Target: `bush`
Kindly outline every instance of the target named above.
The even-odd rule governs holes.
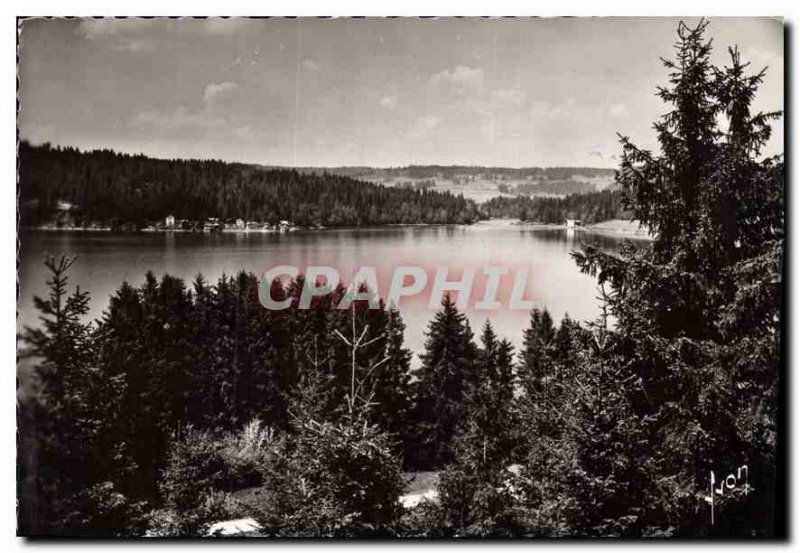
[[[168,463],[159,485],[164,507],[151,513],[148,534],[160,536],[184,536],[201,535],[210,523],[246,515],[244,508],[232,499],[229,492],[261,484],[261,473],[268,449],[274,438],[271,429],[262,426],[256,419],[246,426],[241,433],[217,437],[213,433],[188,427],[181,436],[175,438],[169,452]]]
[[[272,428],[262,425],[260,420],[254,419],[239,433],[232,433],[225,436],[220,453],[226,468],[226,478],[224,484],[226,489],[233,490],[261,485],[262,479],[262,471],[272,448],[277,444],[277,438]]]
[[[135,501],[117,489],[113,482],[105,481],[92,486],[77,496],[78,504],[83,505],[82,512],[72,514],[78,519],[70,521],[77,527],[82,528],[85,535],[96,537],[131,537],[141,535],[147,525],[146,510],[146,503],[142,501]]]
[[[375,427],[361,422],[323,423],[307,422],[298,424],[297,434],[290,443],[283,444],[283,450],[270,457],[270,463],[265,469],[265,487],[268,492],[257,517],[268,531],[277,535],[316,537],[347,537],[390,536],[398,534],[401,509],[398,499],[404,488],[400,460],[392,454],[389,437]]]
[[[228,472],[226,462],[221,450],[221,445],[210,432],[187,427],[183,436],[176,437],[172,442],[168,456],[168,464],[162,475],[159,488],[166,507],[180,513],[195,509],[208,490],[223,487]]]
[[[520,536],[523,532],[516,501],[502,473],[487,477],[458,465],[451,465],[440,473],[438,490],[439,498],[439,515],[440,531],[443,536],[464,537],[507,537]]]
[[[206,535],[208,527],[215,522],[243,517],[247,515],[243,507],[239,504],[226,492],[211,490],[203,494],[199,499],[197,507],[181,512],[171,508],[161,509],[151,512],[147,535],[149,537],[194,537]]]
[[[401,517],[402,535],[409,538],[440,538],[444,537],[442,519],[442,510],[437,502],[426,499],[414,507],[407,510]]]

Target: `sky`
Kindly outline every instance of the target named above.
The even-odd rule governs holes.
[[[209,158],[283,166],[401,166],[410,164],[473,165],[517,167],[544,166],[615,167],[620,149],[616,133],[628,136],[641,147],[655,148],[652,123],[669,108],[655,96],[656,86],[666,84],[667,73],[658,58],[672,58],[679,18],[328,19],[215,19],[117,19],[27,20],[19,33],[19,130],[21,139],[90,149],[105,148],[166,158]],[[727,48],[736,44],[754,71],[770,67],[753,107],[767,112],[784,108],[784,50],[782,21],[764,18],[711,18],[708,34],[714,41],[714,63],[728,62]],[[783,123],[779,120],[765,154],[783,153]]]

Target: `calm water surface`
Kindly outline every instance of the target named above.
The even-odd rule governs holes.
[[[467,227],[390,227],[293,232],[286,234],[167,234],[145,233],[127,234],[29,231],[20,236],[18,328],[37,324],[38,316],[33,307],[32,296],[46,294],[47,272],[43,264],[45,254],[65,254],[78,256],[69,274],[71,286],[78,285],[92,294],[91,318],[99,317],[107,305],[108,298],[123,281],[141,284],[148,269],[158,276],[167,273],[190,280],[200,273],[213,282],[222,275],[245,270],[260,274],[277,265],[328,265],[339,270],[346,284],[358,268],[365,265],[378,267],[380,295],[385,296],[394,266],[413,265],[425,268],[432,280],[438,266],[449,267],[449,280],[457,280],[465,268],[475,268],[476,276],[467,314],[476,335],[488,316],[499,333],[518,347],[529,316],[528,310],[509,310],[507,304],[514,277],[522,268],[528,271],[525,299],[534,301],[537,307],[548,309],[556,320],[567,314],[580,321],[592,320],[600,314],[595,279],[580,273],[569,253],[585,243],[595,243],[614,250],[621,243],[618,239],[562,230],[522,228],[502,222],[490,221]],[[406,345],[417,354],[424,348],[424,329],[435,313],[428,305],[432,282],[421,294],[400,300],[400,309],[406,323]],[[510,273],[501,279],[500,298],[503,308],[491,311],[474,309],[474,304],[484,296],[482,268],[487,265],[506,267]]]

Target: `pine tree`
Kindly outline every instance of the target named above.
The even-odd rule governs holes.
[[[273,490],[261,506],[259,516],[267,526],[270,535],[312,537],[345,537],[392,536],[398,534],[401,510],[399,499],[404,486],[401,470],[402,460],[393,447],[391,434],[374,422],[378,369],[390,361],[399,361],[386,356],[376,363],[367,353],[371,345],[388,341],[385,333],[371,338],[369,324],[359,326],[355,304],[347,314],[350,319],[350,334],[346,335],[335,328],[333,334],[350,350],[350,357],[342,361],[344,367],[332,367],[338,361],[332,358],[309,357],[311,371],[305,371],[299,387],[293,417],[293,432],[285,447],[265,470],[265,488]],[[349,372],[349,386],[338,407],[321,409],[318,399],[324,395],[332,379],[344,372]],[[402,344],[398,336],[388,336],[395,345]],[[362,364],[364,356],[369,363]]]
[[[476,380],[473,387],[467,392],[464,402],[463,417],[458,438],[458,449],[467,449],[469,457],[474,455],[477,460],[477,473],[494,472],[503,469],[513,460],[516,440],[516,415],[514,411],[512,369],[511,364],[513,349],[508,340],[498,340],[488,319],[484,325],[481,337],[481,347],[477,357]]]
[[[371,411],[373,420],[398,440],[401,445],[409,442],[410,436],[408,415],[411,403],[410,390],[411,373],[410,368],[411,352],[403,345],[405,325],[398,310],[391,308],[388,312],[388,316],[385,327],[381,355],[386,361],[376,369],[373,401],[375,405]]]
[[[650,433],[650,418],[637,415],[635,404],[641,393],[635,374],[621,357],[614,355],[615,337],[608,329],[606,317],[601,317],[600,321],[592,324],[592,338],[589,346],[579,353],[580,369],[573,377],[569,396],[561,389],[561,397],[572,403],[566,427],[556,438],[573,443],[573,455],[569,465],[552,467],[563,471],[567,492],[572,501],[568,518],[572,534],[582,536],[637,536],[649,531],[648,527],[654,484],[655,463],[648,448]]]
[[[523,347],[520,353],[519,374],[522,385],[529,395],[534,395],[547,385],[547,381],[553,378],[553,370],[554,342],[556,333],[551,316],[547,310],[541,311],[535,308],[531,313],[530,326],[523,332]]]
[[[507,340],[498,341],[490,322],[486,320],[481,337],[481,348],[477,357],[476,381],[464,399],[462,419],[454,440],[452,461],[439,476],[439,524],[442,535],[475,536],[516,536],[522,530],[515,509],[515,500],[508,485],[512,477],[507,468],[515,461],[519,440],[519,421],[513,400],[512,362],[513,349]]]
[[[576,392],[580,389],[576,383],[585,380],[588,361],[585,351],[589,346],[584,339],[585,330],[565,317],[558,329],[554,328],[549,312],[534,310],[531,314],[531,323],[524,333],[523,349],[519,357],[520,394],[516,399],[520,420],[520,427],[525,430],[520,437],[524,453],[519,474],[515,482],[522,507],[525,528],[531,535],[548,536],[573,536],[577,533],[576,522],[582,515],[575,493],[574,469],[578,464],[579,440],[583,438],[586,422],[577,408]]]
[[[69,295],[67,271],[75,259],[62,256],[48,258],[44,263],[53,276],[48,282],[50,293],[47,298],[34,297],[34,304],[41,313],[41,327],[26,328],[20,339],[28,346],[21,355],[34,359],[39,388],[36,403],[20,421],[22,429],[20,448],[22,470],[21,487],[21,525],[28,534],[39,535],[85,534],[87,530],[83,521],[89,515],[87,503],[81,495],[93,482],[92,447],[98,422],[93,411],[93,394],[97,381],[96,367],[93,362],[92,327],[82,320],[89,311],[89,294],[77,288]]]
[[[474,385],[474,363],[476,352],[471,329],[465,315],[459,312],[448,294],[442,300],[442,307],[428,327],[425,349],[415,385],[414,405],[413,410],[416,427],[417,442],[408,454],[412,465],[427,468],[441,466],[451,459],[450,443],[458,427],[462,414],[461,404],[467,391]]]
[[[143,319],[143,308],[139,291],[125,282],[110,299],[109,304],[98,323],[95,339],[98,366],[102,376],[100,382],[104,391],[95,406],[99,417],[107,425],[107,429],[99,437],[105,444],[104,450],[108,453],[100,464],[113,471],[115,488],[121,493],[143,500],[151,499],[142,483],[139,462],[144,458],[138,454],[138,440],[148,431],[151,421],[146,415],[149,411],[146,400],[150,395],[148,375],[145,369],[149,361],[149,354],[141,334]]]
[[[669,72],[669,87],[659,88],[659,96],[673,108],[656,125],[660,154],[639,149],[623,136],[623,159],[617,179],[632,215],[656,233],[652,249],[626,248],[618,258],[589,247],[576,257],[581,267],[611,288],[605,303],[617,320],[620,341],[617,352],[633,373],[628,377],[639,384],[624,397],[653,430],[647,441],[658,470],[650,477],[662,500],[651,502],[648,512],[638,514],[646,520],[644,533],[679,535],[716,534],[770,535],[773,511],[777,412],[777,383],[780,358],[781,271],[783,240],[783,159],[761,157],[760,151],[770,134],[769,122],[777,113],[750,114],[750,106],[764,71],[746,77],[737,50],[731,49],[731,67],[719,69],[710,64],[711,42],[705,39],[706,21],[693,28],[679,25],[675,61],[663,61]],[[748,496],[732,494],[725,504],[726,514],[712,527],[706,503],[711,470],[729,471],[744,464],[759,467],[757,489]]]

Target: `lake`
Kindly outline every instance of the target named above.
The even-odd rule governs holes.
[[[476,336],[487,317],[491,318],[498,335],[508,338],[518,349],[529,318],[528,310],[509,310],[507,300],[514,276],[527,269],[524,299],[533,301],[538,308],[547,308],[557,322],[567,313],[579,321],[594,320],[599,314],[596,280],[579,272],[569,253],[587,242],[614,250],[622,242],[618,238],[557,229],[532,228],[513,225],[506,221],[488,221],[470,226],[425,226],[304,230],[284,234],[236,233],[195,234],[191,233],[130,233],[25,231],[20,235],[18,327],[37,324],[38,315],[33,308],[32,296],[46,294],[47,272],[42,262],[46,253],[74,255],[78,257],[69,274],[71,290],[76,284],[91,294],[92,318],[99,317],[106,307],[109,297],[123,281],[141,285],[147,269],[159,276],[166,273],[192,280],[199,272],[214,283],[223,273],[232,274],[242,269],[260,274],[277,265],[324,265],[337,268],[346,284],[361,265],[377,267],[380,294],[385,297],[394,267],[411,265],[424,268],[430,276],[430,282],[421,294],[400,299],[399,306],[406,324],[406,344],[416,355],[424,349],[424,330],[436,311],[428,306],[434,273],[439,266],[449,267],[448,280],[457,280],[465,269],[476,270],[471,300],[466,311]],[[502,303],[502,308],[487,311],[475,308],[474,304],[483,298],[485,279],[481,275],[486,265],[506,268],[509,274],[501,276],[498,298]]]

